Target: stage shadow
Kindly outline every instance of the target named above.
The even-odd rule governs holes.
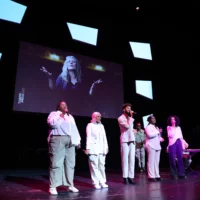
[[[49,187],[48,184],[40,180],[35,179],[31,178],[24,177],[12,176],[6,176],[4,180],[8,182],[10,182],[22,185],[26,187],[30,188],[34,190],[39,190],[44,192],[48,192]]]
[[[82,187],[89,188],[93,188],[93,185],[89,183],[84,180],[81,181],[76,179],[76,178],[75,176],[74,183],[75,187]],[[40,177],[42,177],[48,180],[49,179],[48,175],[43,175]],[[87,175],[88,181],[90,181],[91,180],[89,176],[89,179]],[[84,176],[80,176],[79,179],[83,177],[84,178],[86,177]]]

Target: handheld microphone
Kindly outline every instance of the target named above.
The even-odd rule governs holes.
[[[137,114],[137,112],[131,110],[130,113],[135,114]]]

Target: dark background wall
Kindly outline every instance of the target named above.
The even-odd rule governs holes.
[[[13,112],[12,108],[18,57],[19,42],[24,41],[47,46],[80,54],[123,64],[124,82],[124,101],[129,102],[133,104],[133,109],[137,112],[136,121],[141,121],[142,116],[150,113],[154,113],[157,119],[158,126],[165,129],[167,117],[172,114],[178,115],[181,120],[181,125],[185,139],[190,144],[190,148],[200,148],[199,95],[199,61],[198,57],[199,51],[199,39],[196,28],[190,25],[190,15],[185,16],[180,10],[173,9],[169,12],[168,7],[163,8],[158,2],[150,5],[140,3],[140,11],[135,11],[136,3],[131,7],[127,5],[122,6],[117,4],[104,6],[100,4],[95,5],[80,4],[81,10],[77,10],[75,4],[71,4],[67,7],[61,4],[57,5],[49,3],[48,6],[35,1],[17,1],[29,6],[23,20],[20,25],[0,20],[0,50],[3,54],[0,64],[1,74],[1,143],[0,147],[1,151],[1,168],[29,168],[36,167],[48,168],[47,140],[48,128],[46,122],[47,114]],[[117,120],[113,119],[103,119],[102,121],[106,130],[110,151],[107,157],[107,168],[115,170],[120,170],[120,154],[119,139],[120,135]],[[71,22],[100,29],[99,30],[98,46],[96,47],[81,43],[72,40],[65,22]],[[153,60],[149,61],[134,58],[129,45],[129,41],[147,42],[151,44]],[[136,94],[134,84],[135,80],[153,80],[154,100],[149,102],[143,97]],[[84,149],[85,143],[85,127],[91,118],[74,116],[82,138],[82,146]],[[87,158],[81,150],[77,150],[77,170],[88,170]],[[165,151],[167,144],[167,137],[166,141],[162,144],[163,148],[161,159],[161,167],[168,167],[168,156]],[[194,167],[199,167],[199,154],[194,157],[193,163]]]

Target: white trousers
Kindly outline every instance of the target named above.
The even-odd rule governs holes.
[[[98,154],[100,155],[89,155],[89,165],[91,177],[92,180],[94,185],[102,184],[106,183],[105,166],[105,162],[106,156],[102,154]]]
[[[136,148],[136,157],[138,161],[138,167],[141,168],[145,168],[145,148],[144,147],[142,148]]]
[[[121,158],[122,168],[122,172],[123,178],[134,178],[135,172],[135,144],[131,143],[122,143],[121,146]]]
[[[160,178],[159,170],[160,156],[161,150],[158,150],[152,149],[148,144],[146,148],[148,155],[147,169],[148,171],[148,178]]]

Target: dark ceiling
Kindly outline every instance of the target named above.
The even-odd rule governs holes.
[[[66,22],[76,23],[82,25],[98,28],[99,30],[98,48],[94,50],[98,55],[102,53],[111,55],[110,59],[114,59],[122,57],[122,54],[128,54],[128,58],[125,55],[124,59],[129,58],[131,52],[129,46],[128,41],[136,41],[149,42],[154,50],[153,55],[158,59],[168,59],[169,54],[176,57],[177,53],[181,56],[191,52],[185,49],[192,49],[191,41],[194,37],[195,29],[191,22],[192,13],[195,14],[194,10],[188,8],[188,6],[177,6],[176,4],[164,3],[156,0],[148,2],[142,1],[134,1],[130,3],[106,3],[98,1],[93,2],[82,2],[50,1],[32,0],[15,0],[18,2],[28,6],[27,10],[21,24],[16,24],[4,21],[0,21],[0,27],[2,27],[0,31],[1,35],[15,37],[21,40],[26,40],[54,47],[66,49],[70,46],[76,51],[76,48],[71,46],[78,45],[78,49],[82,48],[84,53],[84,48],[95,49],[87,45],[83,46],[76,42],[72,41]],[[139,6],[139,11],[135,8]],[[1,40],[6,40],[3,36]]]
[[[0,21],[0,51],[9,51],[11,47],[18,49],[12,45],[14,41],[17,45],[17,41],[23,40],[48,46],[73,51],[92,56],[127,64],[130,71],[132,63],[137,67],[133,69],[133,74],[142,75],[149,74],[160,79],[161,91],[164,100],[168,93],[172,92],[174,99],[169,99],[169,103],[173,104],[175,100],[177,104],[183,96],[187,102],[192,99],[198,102],[197,95],[193,91],[196,86],[200,84],[198,71],[199,63],[199,48],[198,13],[194,5],[189,5],[179,4],[173,2],[149,1],[148,3],[144,1],[134,1],[130,3],[123,2],[115,3],[111,3],[100,1],[85,2],[51,1],[33,0],[16,1],[28,6],[27,10],[21,24],[16,24],[4,21]],[[69,32],[66,22],[76,23],[82,25],[93,27],[99,29],[98,42],[97,48],[89,45],[73,41]],[[144,62],[133,58],[131,50],[128,41],[138,41],[151,43],[153,58],[152,62]],[[195,103],[190,106],[194,108]],[[139,6],[139,11],[135,8]]]

